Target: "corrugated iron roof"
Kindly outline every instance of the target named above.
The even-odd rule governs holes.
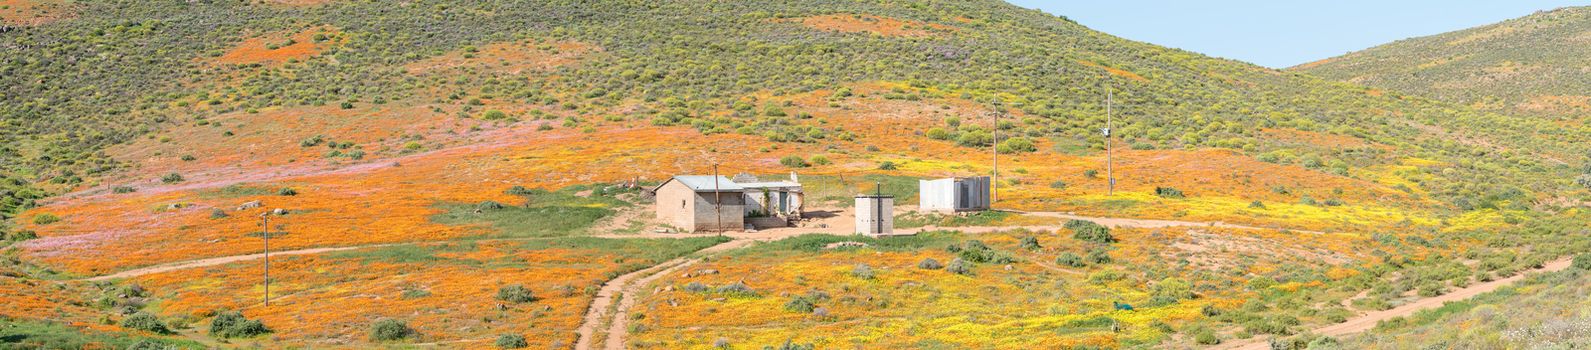
[[[706,191],[715,191],[715,186],[714,179],[717,178],[716,190],[723,192],[743,192],[745,188],[738,184],[723,176],[701,175],[676,175],[670,181],[678,181],[695,191],[701,192]],[[660,183],[659,187],[664,185]]]
[[[766,182],[742,182],[737,184],[744,188],[751,189],[776,188],[796,188],[798,189],[802,187],[800,183],[788,181],[768,181]]]

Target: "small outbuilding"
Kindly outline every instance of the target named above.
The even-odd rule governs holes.
[[[722,176],[700,175],[682,175],[673,177],[654,188],[657,219],[681,229],[693,232],[708,231],[737,231],[743,229],[746,210],[746,188]]]
[[[859,195],[855,197],[856,219],[856,229],[854,233],[871,236],[885,236],[893,234],[893,215],[894,197],[886,195]]]
[[[949,178],[933,180],[919,180],[920,187],[919,192],[919,209],[923,211],[947,213],[974,211],[981,211],[990,209],[990,178],[986,176],[979,177]]]
[[[744,190],[745,200],[744,215],[754,228],[761,229],[788,226],[792,221],[800,220],[803,209],[804,196],[802,186],[794,174],[787,180],[763,180],[751,175],[743,174],[735,176],[732,180]]]

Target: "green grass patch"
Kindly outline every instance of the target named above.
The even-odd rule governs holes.
[[[800,179],[807,199],[821,202],[846,205],[854,202],[854,196],[858,194],[875,194],[875,187],[881,185],[880,192],[886,195],[894,195],[897,205],[914,205],[918,203],[919,178],[913,177],[875,174],[860,176],[804,175]]]
[[[76,328],[52,322],[0,319],[0,349],[87,349],[94,348],[127,349],[139,344],[145,344],[144,348],[205,349],[203,345],[193,341],[144,336],[130,333],[109,333]]]
[[[254,196],[274,195],[278,189],[273,187],[253,186],[238,184],[234,184],[216,189],[211,189],[199,191],[198,194],[201,198],[210,199],[223,199]]]
[[[431,217],[431,221],[451,225],[483,225],[497,231],[485,237],[497,238],[514,237],[558,237],[574,235],[588,229],[599,220],[612,215],[617,207],[628,207],[630,203],[614,198],[621,191],[607,192],[604,185],[575,186],[556,191],[536,189],[516,189],[510,193],[526,197],[524,206],[494,206],[484,207],[478,203],[445,203],[437,206],[446,212]],[[575,194],[587,190],[592,191],[589,195],[583,196]]]
[[[942,249],[963,239],[963,234],[951,231],[932,231],[910,236],[902,236],[883,238],[877,238],[855,235],[808,234],[760,244],[730,252],[731,255],[745,255],[787,252],[821,252],[830,244],[842,242],[855,242],[867,244],[866,248],[839,247],[834,250],[857,249],[868,249],[890,251],[915,251],[925,249]]]
[[[923,227],[932,225],[942,227],[994,226],[998,226],[1003,221],[1019,214],[997,211],[981,211],[962,215],[949,215],[934,213],[927,213],[909,212],[895,216],[895,227],[898,229]]]

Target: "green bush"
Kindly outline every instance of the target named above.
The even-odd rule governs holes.
[[[1014,137],[1001,142],[997,147],[997,152],[1004,154],[1024,153],[1035,152],[1037,149],[1032,141],[1023,137]]]
[[[501,287],[496,294],[496,299],[513,303],[527,303],[537,300],[532,291],[520,284],[515,284]]]
[[[1194,339],[1197,344],[1206,345],[1213,345],[1220,344],[1221,341],[1214,332],[1208,329],[1203,329],[1194,334]]]
[[[878,164],[878,170],[897,170],[898,166],[894,162],[890,161],[885,161]]]
[[[816,155],[811,158],[810,161],[812,164],[821,166],[824,165],[828,165],[832,163],[826,156],[820,155]]]
[[[1591,252],[1586,254],[1581,254],[1577,256],[1573,259],[1572,266],[1575,268],[1583,270],[1591,270]]]
[[[806,296],[796,296],[784,305],[784,309],[787,311],[806,314],[807,313],[811,313],[817,308],[813,300]]]
[[[172,184],[182,182],[185,180],[183,176],[177,173],[171,173],[164,175],[161,179],[162,183],[168,184]]]
[[[121,327],[131,329],[163,334],[168,334],[172,333],[166,325],[155,316],[144,312],[139,312],[128,317],[121,322]]]
[[[213,319],[209,328],[209,333],[213,336],[224,338],[231,338],[250,337],[272,332],[258,320],[247,320],[240,312],[234,311],[227,311],[219,314]]]
[[[129,186],[117,186],[113,188],[113,193],[118,194],[123,194],[136,192],[137,190],[136,188]]]
[[[851,275],[854,277],[867,280],[871,280],[876,277],[874,272],[868,264],[859,263],[852,268]]]
[[[1069,252],[1064,252],[1059,254],[1054,262],[1058,265],[1075,268],[1085,267],[1086,265],[1081,257],[1076,254]]]
[[[486,120],[496,120],[507,119],[508,117],[504,112],[497,110],[489,110],[484,112],[481,119]]]
[[[519,349],[528,347],[528,342],[524,336],[517,334],[502,334],[495,340],[495,346],[501,349]]]
[[[376,342],[385,341],[393,341],[408,338],[414,334],[414,330],[408,326],[405,322],[393,319],[381,319],[374,323],[371,328],[369,339]]]
[[[926,258],[918,263],[917,267],[921,269],[934,270],[940,269],[944,267],[940,262],[932,258]]]
[[[793,155],[782,157],[779,161],[780,164],[791,168],[804,168],[810,166],[803,158]]]
[[[61,218],[53,214],[49,213],[45,213],[34,216],[33,223],[39,225],[46,225],[55,223],[61,221]]]
[[[1038,241],[1036,237],[1030,236],[1026,236],[1021,239],[1020,244],[1021,248],[1032,251],[1036,251],[1042,248]]]
[[[1160,197],[1164,198],[1173,199],[1177,199],[1186,198],[1183,192],[1177,189],[1169,187],[1155,187],[1155,194]]]
[[[278,190],[277,195],[282,196],[295,196],[299,193],[294,189],[285,187]]]
[[[972,263],[966,261],[960,258],[957,258],[952,260],[946,268],[947,271],[962,275],[969,275],[972,271]]]
[[[1073,238],[1081,241],[1105,244],[1113,243],[1117,241],[1110,233],[1108,228],[1091,221],[1081,220],[1071,220],[1064,224],[1064,227],[1073,231]]]
[[[1103,264],[1107,264],[1113,261],[1106,251],[1102,250],[1092,250],[1086,255],[1085,260],[1087,263],[1095,265]]]

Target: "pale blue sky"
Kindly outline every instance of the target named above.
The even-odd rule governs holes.
[[[1007,0],[1016,5],[1070,18],[1088,27],[1125,38],[1278,68],[1282,68],[1331,57],[1401,39],[1435,34],[1497,22],[1559,7],[1591,5],[1591,0],[1352,0],[1326,1],[1249,0]]]

